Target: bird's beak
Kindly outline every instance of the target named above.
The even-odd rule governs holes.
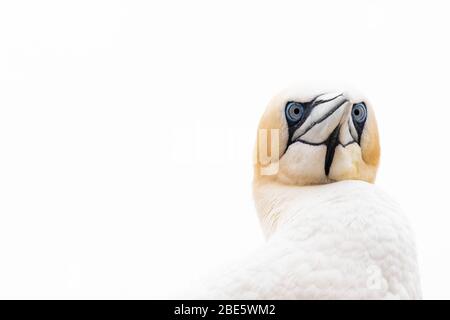
[[[333,161],[335,150],[339,143],[339,138],[340,128],[345,119],[345,115],[349,114],[350,103],[344,94],[328,94],[320,96],[313,101],[311,106],[310,112],[303,124],[295,131],[292,137],[292,141],[298,141],[305,144],[316,145],[325,145],[327,148],[325,159],[325,173],[328,175]]]
[[[292,137],[292,141],[300,141],[309,144],[315,145],[324,144],[328,139],[336,128],[341,124],[350,104],[348,99],[342,94],[327,94],[317,97],[312,103],[311,110],[305,121],[302,124],[294,133]]]

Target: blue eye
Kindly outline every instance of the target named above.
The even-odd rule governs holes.
[[[289,102],[286,107],[286,116],[289,122],[297,122],[302,118],[304,111],[304,107],[301,103],[295,102]]]
[[[366,105],[362,102],[360,103],[354,104],[352,110],[352,116],[354,121],[358,123],[362,123],[366,120],[367,116],[367,109]]]

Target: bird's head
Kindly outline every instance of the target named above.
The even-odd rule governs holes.
[[[343,180],[363,180],[371,183],[375,180],[380,154],[378,131],[374,113],[368,100],[359,95],[345,92],[339,92],[310,93],[299,90],[291,90],[279,94],[272,99],[260,121],[255,156],[255,184],[267,181],[274,181],[284,184],[304,186],[330,183]]]

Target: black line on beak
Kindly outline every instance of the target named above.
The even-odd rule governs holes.
[[[327,147],[325,161],[325,172],[326,176],[328,176],[330,171],[331,166],[334,158],[335,150],[339,143],[339,138],[340,126],[338,126],[331,134],[325,143],[326,147]]]

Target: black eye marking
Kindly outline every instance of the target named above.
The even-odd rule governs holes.
[[[347,122],[347,129],[349,134],[352,138],[353,139],[344,144],[340,142],[338,143],[344,148],[354,143],[357,143],[358,139],[358,137],[355,137],[355,136],[350,128],[351,126],[351,121],[353,121],[349,118]]]
[[[352,106],[352,120],[355,128],[358,134],[358,138],[357,141],[359,145],[361,138],[362,134],[367,118],[368,113],[367,111],[367,107],[364,102],[360,102],[355,104]]]

